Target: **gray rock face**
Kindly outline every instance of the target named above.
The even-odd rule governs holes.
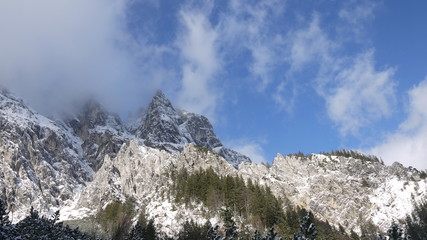
[[[387,166],[379,162],[336,156],[327,156],[319,154],[314,154],[305,157],[285,156],[278,154],[270,168],[266,169],[250,163],[240,165],[239,172],[245,177],[269,185],[277,196],[286,197],[294,204],[311,210],[321,218],[335,224],[340,224],[348,229],[354,229],[358,231],[359,227],[364,224],[363,220],[371,220],[383,229],[387,229],[393,219],[403,219],[408,213],[412,211],[414,202],[419,202],[427,197],[427,180],[420,178],[420,172],[413,169],[408,169],[397,163]]]
[[[92,179],[94,173],[82,159],[80,141],[76,139],[66,130],[56,123],[36,113],[28,107],[20,100],[3,91],[0,95],[0,177],[0,197],[6,200],[14,217],[19,219],[28,213],[29,207],[33,206],[43,212],[53,207],[58,207],[74,197],[81,186]]]
[[[113,157],[115,156],[126,139],[130,138],[129,134],[123,125],[118,115],[109,112],[102,108],[100,104],[94,101],[88,101],[83,107],[76,117],[69,119],[65,119],[64,121],[68,127],[72,129],[75,136],[79,137],[83,142],[81,146],[83,150],[84,157],[95,172],[99,169],[103,162],[104,156],[107,154]]]
[[[184,111],[180,111],[176,110],[162,92],[158,91],[152,100],[139,127],[134,131],[137,137],[144,139],[147,146],[165,150],[170,152],[183,150],[185,144],[191,143],[208,149],[217,152],[236,167],[242,162],[250,162],[250,158],[230,149],[224,147],[214,132],[211,124],[208,119],[204,116]]]
[[[155,218],[156,225],[164,234],[172,236],[178,232],[184,220],[191,219],[202,224],[207,220],[204,216],[213,216],[211,212],[198,206],[182,206],[174,202],[169,189],[172,180],[168,176],[172,171],[184,168],[190,173],[199,169],[211,168],[219,175],[241,176],[247,180],[269,186],[276,196],[293,205],[309,209],[318,217],[331,223],[358,231],[360,226],[370,221],[386,230],[393,220],[403,219],[413,208],[413,204],[427,198],[427,180],[420,178],[420,173],[414,169],[408,169],[397,163],[387,167],[379,162],[334,156],[315,154],[306,157],[286,156],[278,155],[270,167],[260,164],[244,162],[236,169],[218,154],[188,143],[182,152],[170,152],[150,148],[132,141],[124,145],[115,159],[108,158],[103,166],[96,174],[95,181],[90,184],[81,195],[80,208],[101,207],[112,200],[123,199],[130,196],[137,200],[139,204],[146,206],[148,216]]]

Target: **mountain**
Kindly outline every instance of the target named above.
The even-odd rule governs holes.
[[[117,114],[111,113],[104,109],[100,104],[93,100],[90,100],[85,103],[80,111],[73,117],[69,116],[63,120],[68,129],[72,129],[72,134],[84,142],[81,145],[83,153],[83,157],[95,172],[102,166],[104,156],[107,154],[114,156],[119,150],[122,144],[128,139],[132,137],[127,131]]]
[[[225,147],[216,136],[208,119],[203,116],[175,109],[163,93],[157,92],[146,110],[140,112],[136,122],[125,125],[116,114],[109,112],[94,101],[88,101],[78,112],[55,121],[39,114],[26,105],[22,100],[3,90],[0,95],[0,196],[8,205],[12,222],[23,218],[32,206],[44,214],[61,209],[61,220],[98,224],[94,216],[115,201],[132,201],[135,213],[142,213],[151,218],[162,236],[174,236],[188,219],[202,225],[207,219],[213,224],[221,224],[221,213],[208,208],[201,202],[193,201],[186,203],[176,201],[175,178],[180,171],[186,171],[187,177],[204,169],[211,169],[220,177],[234,176],[269,188],[273,194],[283,202],[282,209],[297,206],[309,209],[320,219],[349,230],[360,232],[362,227],[371,223],[386,230],[392,221],[402,219],[414,209],[414,205],[427,198],[427,181],[425,172],[412,168],[407,168],[398,163],[388,166],[375,158],[345,151],[326,154],[294,155],[285,156],[278,154],[271,166],[253,163],[246,157]],[[246,224],[245,217],[235,215],[240,224]]]
[[[208,149],[218,153],[231,163],[236,167],[242,162],[251,162],[250,158],[239,153],[224,146],[217,137],[209,120],[204,116],[192,113],[182,110],[176,110],[162,92],[158,91],[153,98],[147,110],[144,114],[145,116],[140,118],[140,124],[132,124],[138,128],[132,130],[137,137],[144,139],[147,146],[166,150],[170,152],[183,150],[185,144],[191,143]]]

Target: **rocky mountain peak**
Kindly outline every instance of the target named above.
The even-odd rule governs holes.
[[[232,150],[225,148],[214,132],[212,125],[206,117],[198,114],[192,113],[182,110],[176,110],[171,103],[161,91],[157,91],[152,100],[145,114],[145,116],[136,130],[135,135],[140,138],[144,139],[147,146],[166,150],[170,152],[183,150],[185,144],[191,143],[218,153],[231,163],[236,167],[242,162],[250,162],[249,158]]]
[[[157,91],[148,107],[143,123],[138,128],[136,132],[137,137],[145,139],[147,143],[159,145],[157,143],[179,144],[183,144],[187,143],[186,139],[182,135],[179,128],[180,123],[180,119],[179,115],[170,102],[161,91]],[[177,148],[175,146],[175,151]]]
[[[102,164],[104,156],[107,155],[114,156],[119,150],[124,141],[130,137],[120,118],[117,114],[107,111],[101,104],[94,100],[89,100],[83,104],[80,111],[72,118],[65,120],[66,125],[71,129],[74,135],[80,138],[83,142],[81,145],[85,158],[89,163],[89,164],[96,172]]]
[[[170,113],[175,112],[175,110],[170,101],[161,90],[158,90],[153,97],[148,109],[148,111],[157,111],[161,112]]]

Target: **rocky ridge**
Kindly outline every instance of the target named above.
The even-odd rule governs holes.
[[[124,145],[115,159],[108,159],[108,164],[97,173],[98,177],[86,188],[80,199],[87,199],[78,206],[88,208],[92,201],[99,202],[98,208],[115,199],[123,200],[128,197],[136,198],[140,205],[146,206],[148,216],[154,218],[158,228],[170,236],[178,232],[184,221],[191,219],[202,224],[208,219],[200,218],[208,211],[201,206],[184,207],[174,202],[168,192],[171,179],[167,177],[170,172],[177,169],[185,168],[189,173],[202,169],[212,168],[219,175],[235,175],[269,186],[274,194],[292,205],[306,208],[312,211],[320,218],[336,225],[340,224],[347,229],[357,230],[369,221],[385,229],[389,226],[393,220],[402,219],[413,210],[413,203],[421,201],[427,197],[427,180],[422,178],[417,170],[404,167],[400,164],[396,163],[391,166],[386,166],[379,162],[373,162],[352,158],[315,154],[303,157],[278,155],[270,167],[264,165],[245,162],[240,164],[237,170],[218,154],[190,144],[185,146],[184,150],[180,153],[172,153],[162,150],[152,149],[134,142]],[[214,224],[219,221],[219,216],[214,216],[210,221]],[[104,189],[111,189],[107,194]]]

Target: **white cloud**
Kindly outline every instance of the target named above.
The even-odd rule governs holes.
[[[276,88],[274,93],[272,95],[273,100],[284,110],[289,113],[292,112],[294,104],[295,104],[297,93],[296,87],[295,86],[291,86],[284,81],[282,81]]]
[[[330,40],[325,32],[319,26],[320,22],[319,15],[315,14],[308,27],[306,28],[297,30],[289,34],[289,38],[291,38],[290,53],[288,61],[290,62],[291,66],[290,72],[296,71],[300,71],[309,64],[315,62],[319,62],[323,64],[328,64],[330,61],[332,56],[330,56],[335,44],[334,42]]]
[[[91,1],[77,0],[69,0],[59,1],[51,0],[31,1],[24,4],[20,1],[7,0],[0,2],[0,33],[1,37],[0,46],[0,83],[28,101],[31,105],[40,111],[47,112],[64,109],[69,104],[84,97],[93,96],[98,97],[101,102],[116,110],[124,112],[135,109],[149,99],[143,99],[160,86],[168,72],[164,70],[158,71],[156,59],[164,53],[164,48],[136,41],[129,33],[127,26],[127,9],[129,0],[95,0]]]
[[[350,67],[342,69],[336,74],[333,80],[337,85],[324,91],[323,96],[326,100],[328,116],[338,125],[340,132],[344,135],[348,133],[356,134],[359,129],[368,125],[374,121],[391,115],[394,103],[394,92],[395,84],[392,78],[394,74],[394,68],[387,68],[381,71],[376,70],[373,58],[373,51],[368,51],[356,57]]]
[[[366,0],[368,1],[351,1],[345,2],[344,6],[338,13],[339,17],[342,22],[338,25],[337,29],[340,33],[340,36],[343,40],[348,41],[369,42],[365,35],[366,31],[366,26],[375,18],[374,11],[379,3],[377,2]]]
[[[382,143],[368,151],[373,154],[379,156],[388,164],[390,164],[397,161],[407,166],[412,166],[421,169],[427,169],[427,90],[427,78],[409,92],[408,117],[400,126],[396,132],[389,135]]]
[[[262,163],[267,163],[267,159],[266,161],[264,150],[260,144],[253,141],[250,141],[246,139],[239,139],[241,140],[236,140],[228,142],[227,145],[228,146],[232,149],[247,156],[251,158],[252,162],[259,164]]]
[[[249,2],[240,0],[230,1],[230,10],[223,15],[217,30],[221,33],[221,44],[230,50],[231,55],[237,52],[249,51],[250,55],[249,59],[250,65],[248,70],[250,74],[250,79],[254,80],[257,84],[257,90],[263,92],[272,81],[272,72],[283,60],[279,58],[283,44],[279,33],[272,30],[271,27],[275,17],[282,13],[284,8],[284,2],[275,0]]]
[[[217,45],[218,34],[212,27],[206,15],[200,11],[181,10],[180,15],[180,21],[184,28],[180,33],[177,44],[184,62],[182,66],[182,85],[178,95],[178,105],[183,108],[197,113],[206,115],[212,120],[214,120],[214,115],[220,94],[215,87],[215,76],[221,68],[221,60],[218,54]]]

